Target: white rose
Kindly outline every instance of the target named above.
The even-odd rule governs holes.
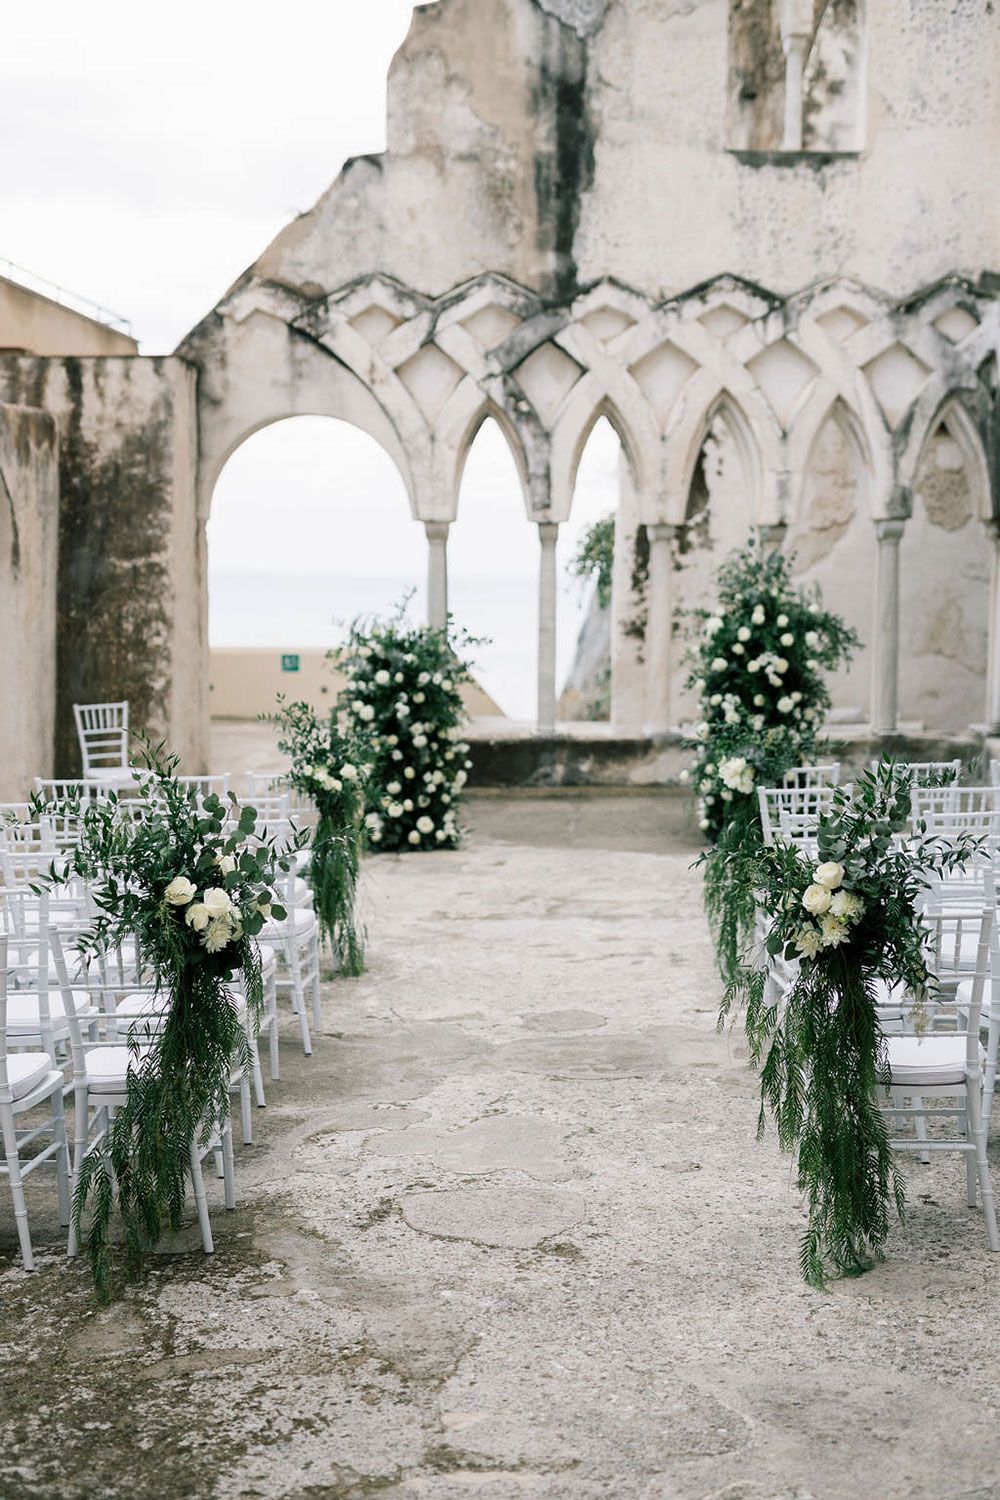
[[[418,686],[424,686],[431,680],[430,675],[426,671],[422,671],[418,676],[417,680]]]
[[[721,617],[711,617],[706,622],[704,629],[705,634],[711,637],[715,635],[718,631],[722,629],[723,623]]]
[[[165,891],[164,896],[167,903],[176,906],[183,906],[191,902],[196,893],[196,887],[190,880],[183,876],[177,876],[170,882]]]
[[[375,715],[374,706],[367,704],[360,709],[358,716],[363,722],[369,722],[373,720]]]
[[[388,815],[392,818],[398,819],[403,813],[403,806],[397,802],[392,802],[386,810]]]
[[[733,654],[738,656],[745,654],[745,646],[739,642],[735,642],[731,647]]]
[[[403,773],[404,778],[409,780],[415,778],[415,770],[411,767],[405,767]]]
[[[395,761],[400,761],[404,758],[402,752],[398,749],[391,750],[391,759]]]
[[[747,662],[747,671],[752,674],[758,672],[761,666],[761,663],[759,659],[753,659]]]
[[[816,671],[818,668],[818,663],[815,659],[811,658],[805,662],[806,669],[810,671]]]
[[[441,802],[446,805],[450,803],[451,799],[449,793],[441,793],[440,798]]]
[[[683,783],[687,783],[690,779],[690,771],[685,768],[679,774],[679,780]]]
[[[777,703],[777,708],[780,713],[787,714],[791,712],[794,707],[794,704],[791,698],[787,696],[782,696]]]
[[[419,845],[420,841],[420,834],[413,830],[411,830],[408,835],[408,842],[412,845]]]
[[[802,904],[812,915],[822,915],[828,911],[831,903],[831,893],[825,886],[817,884],[811,884],[804,893],[802,899]]]
[[[433,820],[427,815],[420,817],[417,821],[416,828],[423,834],[430,834],[434,829],[434,825]]]
[[[351,763],[345,763],[340,770],[340,775],[343,780],[350,781],[358,781],[358,771]]]
[[[379,685],[382,686],[388,685],[391,679],[388,670],[381,669],[375,673],[374,681]]]
[[[764,607],[758,604],[754,609],[751,615],[752,624],[759,625],[764,623],[766,617]]]
[[[419,691],[412,694],[412,701],[415,703],[420,704],[424,702],[427,696],[423,692]]]
[[[813,631],[807,631],[804,637],[804,641],[807,648],[814,651],[819,645],[819,636],[817,632]]]
[[[440,684],[443,690],[450,691],[453,687],[452,679],[444,678]]]
[[[412,742],[415,748],[424,748],[427,744],[427,737],[421,733],[413,736]]]
[[[783,658],[776,658],[773,663],[773,671],[780,676],[787,672],[789,664],[787,660]]]
[[[223,875],[234,873],[237,867],[237,862],[235,858],[232,854],[217,854],[214,863]]]
[[[398,737],[394,734],[386,736],[385,742],[388,746],[393,747],[397,746],[399,742]]]
[[[789,619],[787,615],[783,614],[779,614],[777,617],[776,623],[779,628],[785,628],[789,623]]]
[[[784,647],[791,647],[794,643],[794,635],[789,632],[785,632],[780,637],[780,644]]]
[[[203,902],[211,920],[227,917],[233,908],[233,904],[227,892],[223,888],[211,887],[204,891]]]
[[[447,835],[444,829],[439,829],[435,831],[435,839],[439,842],[443,842]]]
[[[404,674],[397,671],[394,678],[394,682],[398,684],[404,682]]]
[[[387,785],[386,789],[389,794],[393,796],[397,795],[402,790],[400,782],[394,780]]]
[[[742,642],[750,641],[752,633],[748,627],[742,625],[737,632],[737,639]]]
[[[722,703],[722,695],[719,693],[715,693],[708,699],[710,706],[716,706]]]
[[[365,706],[359,698],[352,701],[351,707],[353,712],[358,715],[361,715]]]
[[[763,694],[756,694],[753,699],[754,706],[760,707],[764,705],[766,700]]]
[[[711,665],[711,670],[715,672],[720,672],[725,670],[727,666],[726,660],[720,656],[713,659]]]
[[[825,888],[830,891],[835,890],[842,885],[844,874],[844,867],[834,860],[819,864],[815,869],[813,878],[816,884]]]
[[[460,790],[465,784],[467,780],[467,773],[463,770],[461,770],[456,773],[453,785],[456,790]]]
[[[409,716],[410,710],[406,703],[400,702],[396,704],[396,711],[397,717],[405,717]]]
[[[413,800],[408,798],[404,800],[402,805],[404,812],[412,812],[414,808]]]
[[[195,932],[201,932],[206,928],[210,919],[208,910],[203,902],[192,902],[185,914],[185,921]]]

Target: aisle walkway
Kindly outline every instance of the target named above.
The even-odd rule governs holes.
[[[238,1156],[240,1210],[213,1209],[220,1253],[163,1258],[148,1281],[110,1311],[94,1311],[85,1273],[59,1258],[54,1213],[38,1224],[43,1268],[32,1280],[13,1268],[11,1215],[1,1200],[0,1496],[38,1500],[359,1500],[366,1496],[562,1500],[792,1500],[984,1500],[1000,1494],[1000,1368],[991,1331],[1000,1325],[1000,1264],[985,1253],[980,1220],[966,1210],[954,1161],[922,1171],[913,1188],[913,1225],[892,1238],[887,1266],[820,1297],[799,1284],[795,1257],[799,1218],[786,1160],[754,1142],[755,1090],[735,1047],[715,1033],[716,992],[680,805],[670,797],[586,797],[474,802],[475,834],[463,852],[370,861],[367,874],[372,966],[362,981],[326,985],[324,1030],[308,1063],[286,1032],[282,1081],[256,1120],[260,1143]]]

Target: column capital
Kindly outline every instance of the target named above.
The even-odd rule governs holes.
[[[905,527],[905,520],[901,518],[877,518],[874,522],[878,543],[887,542],[893,544],[898,543],[903,535]]]
[[[451,523],[449,521],[425,520],[424,525],[426,538],[430,542],[447,542]]]
[[[537,520],[537,524],[540,541],[543,547],[549,545],[554,546],[557,542],[560,523],[548,520]]]

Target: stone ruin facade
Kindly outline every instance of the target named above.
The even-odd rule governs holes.
[[[866,649],[833,689],[841,717],[867,720],[878,735],[912,722],[938,732],[1000,726],[1000,150],[1000,24],[982,0],[444,0],[419,6],[388,76],[388,150],[351,160],[314,208],[287,226],[170,357],[0,358],[0,567],[3,571],[6,703],[32,702],[6,771],[73,770],[72,701],[129,696],[135,721],[167,736],[192,770],[205,765],[208,721],[205,523],[224,462],[258,428],[291,415],[330,415],[363,427],[394,459],[428,543],[429,617],[440,624],[447,613],[447,551],[466,455],[484,419],[497,421],[514,456],[539,558],[538,727],[554,727],[556,539],[572,505],[577,466],[594,423],[605,415],[622,441],[612,634],[612,721],[625,731],[669,732],[686,714],[677,615],[706,598],[718,560],[757,526],[861,633]]]

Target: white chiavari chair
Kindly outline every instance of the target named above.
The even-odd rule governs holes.
[[[764,842],[770,845],[780,830],[782,816],[786,814],[797,817],[808,816],[816,823],[821,815],[827,811],[831,805],[835,788],[831,782],[808,786],[758,787],[757,792]]]
[[[63,1097],[64,1076],[50,1052],[42,1045],[14,1050],[9,1047],[8,936],[0,931],[0,1129],[5,1153],[0,1172],[8,1177],[22,1262],[26,1271],[35,1269],[24,1188],[25,1179],[46,1161],[55,1160],[60,1218],[64,1226],[70,1223],[70,1199]],[[45,1117],[19,1125],[26,1115],[45,1106]],[[37,1148],[22,1162],[21,1151],[30,1145]],[[39,1149],[35,1144],[48,1134],[52,1139]],[[47,1008],[47,988],[41,1008]]]
[[[906,1007],[903,1032],[886,1036],[890,1096],[886,1106],[897,1122],[908,1119],[923,1126],[912,1135],[892,1138],[893,1150],[917,1152],[926,1160],[934,1152],[955,1151],[965,1155],[968,1203],[973,1207],[981,1197],[990,1250],[1000,1249],[986,1150],[986,1134],[981,1095],[985,1054],[980,1038],[980,1025],[996,911],[992,902],[982,902],[963,910],[951,904],[936,908],[928,904],[923,913],[928,961],[937,985],[933,993]],[[966,963],[970,937],[975,947],[974,969],[970,976]],[[925,1128],[930,1121],[939,1126],[952,1123],[953,1134]],[[965,978],[971,981],[965,1001],[959,1003],[959,987]]]
[[[795,788],[810,789],[816,787],[834,787],[840,784],[841,765],[838,761],[826,764],[808,765],[790,768],[783,774],[782,783],[783,788]]]
[[[129,706],[127,701],[93,704],[73,704],[74,713],[82,762],[82,774],[85,781],[99,783],[107,788],[126,789],[135,788],[136,781],[128,759],[129,745]]]

